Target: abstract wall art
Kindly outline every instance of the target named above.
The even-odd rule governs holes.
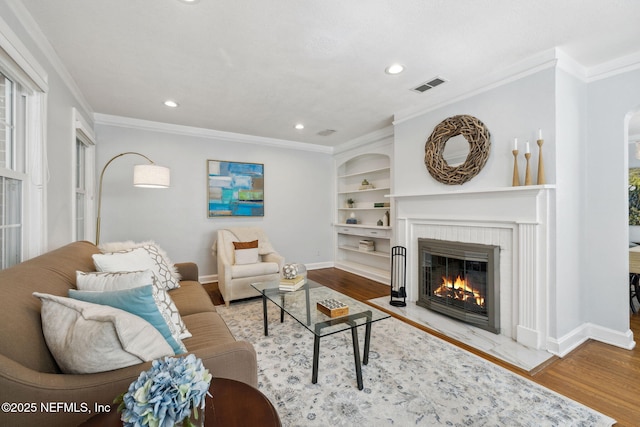
[[[252,163],[214,160],[207,160],[207,167],[208,175],[207,179],[208,189],[208,218],[226,216],[264,216],[264,165],[259,163]]]

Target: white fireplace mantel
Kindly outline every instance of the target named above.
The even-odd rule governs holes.
[[[416,301],[418,297],[418,272],[419,264],[417,244],[418,238],[425,238],[495,245],[500,246],[500,293],[501,333],[530,348],[547,349],[547,332],[551,318],[547,310],[547,298],[554,283],[548,248],[553,228],[554,185],[511,187],[414,194],[399,194],[389,195],[395,202],[397,229],[396,238],[397,244],[407,247],[407,288],[409,301]]]
[[[392,194],[386,195],[386,197],[397,199],[442,196],[453,196],[496,193],[538,193],[542,190],[553,190],[557,187],[554,185],[546,184],[544,185],[514,186],[515,187],[497,187],[474,189],[461,189],[445,191],[433,191],[420,193]]]

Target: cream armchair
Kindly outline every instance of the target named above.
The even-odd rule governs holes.
[[[274,250],[262,229],[258,227],[240,227],[218,230],[216,242],[213,247],[213,255],[217,257],[218,281],[218,286],[227,307],[231,301],[261,295],[256,291],[250,285],[256,282],[278,280],[284,263],[284,258]],[[234,242],[249,242],[258,240],[258,252],[257,263],[237,263]]]

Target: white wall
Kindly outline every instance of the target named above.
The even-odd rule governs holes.
[[[550,335],[559,339],[581,325],[585,320],[585,294],[582,290],[585,273],[580,261],[580,253],[585,244],[584,233],[586,222],[583,214],[586,177],[584,166],[586,158],[586,134],[586,84],[579,79],[558,68],[555,73],[554,113],[556,117],[555,140],[555,170],[557,183],[555,205],[556,228],[550,248],[550,261],[556,265],[556,275],[551,282],[556,284],[550,287],[549,303],[550,309]]]
[[[171,188],[164,190],[134,188],[131,183],[133,165],[145,162],[138,156],[124,156],[114,161],[105,172],[102,209],[101,243],[126,240],[155,240],[175,262],[192,261],[198,264],[201,277],[217,274],[216,262],[210,253],[218,229],[234,226],[254,225],[263,227],[268,234],[273,245],[287,260],[308,264],[331,263],[333,258],[332,243],[332,202],[333,162],[331,154],[300,149],[304,144],[298,144],[291,149],[261,144],[244,143],[207,136],[206,131],[200,136],[167,130],[167,125],[158,126],[158,130],[98,123],[96,127],[98,172],[112,156],[127,151],[136,151],[148,156],[156,163],[171,168]],[[207,159],[263,163],[265,174],[265,217],[237,218],[207,218]]]
[[[587,295],[586,311],[590,322],[605,328],[621,331],[629,328],[628,243],[628,167],[629,163],[627,141],[628,136],[625,121],[626,114],[640,107],[640,69],[632,71],[590,83],[588,89],[587,155],[585,164],[587,187],[585,198],[586,236],[584,251],[585,281],[583,287]]]
[[[521,181],[524,181],[524,142],[529,139],[532,153],[531,161],[537,160],[537,148],[535,144],[538,129],[542,128],[545,140],[544,151],[548,183],[555,183],[555,157],[553,153],[555,149],[554,132],[555,125],[553,95],[554,91],[554,71],[549,69],[466,99],[442,107],[413,118],[396,123],[394,130],[395,136],[394,166],[391,170],[394,174],[395,192],[401,194],[476,189],[494,187],[510,186],[512,181],[513,163],[513,139],[517,136],[519,143],[519,168],[521,175]],[[461,186],[451,186],[440,183],[430,176],[424,163],[424,150],[425,144],[435,126],[448,117],[461,114],[473,115],[483,122],[491,133],[491,152],[486,164],[477,176]],[[535,179],[535,165],[532,164]]]

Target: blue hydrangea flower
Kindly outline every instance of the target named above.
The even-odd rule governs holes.
[[[171,427],[178,423],[189,419],[193,410],[197,416],[198,410],[204,410],[205,396],[210,395],[208,391],[212,377],[208,370],[204,368],[201,360],[197,358],[192,353],[184,357],[177,358],[169,357],[152,361],[152,366],[149,370],[141,373],[137,380],[131,383],[127,392],[122,396],[121,411],[121,419],[126,427]]]

